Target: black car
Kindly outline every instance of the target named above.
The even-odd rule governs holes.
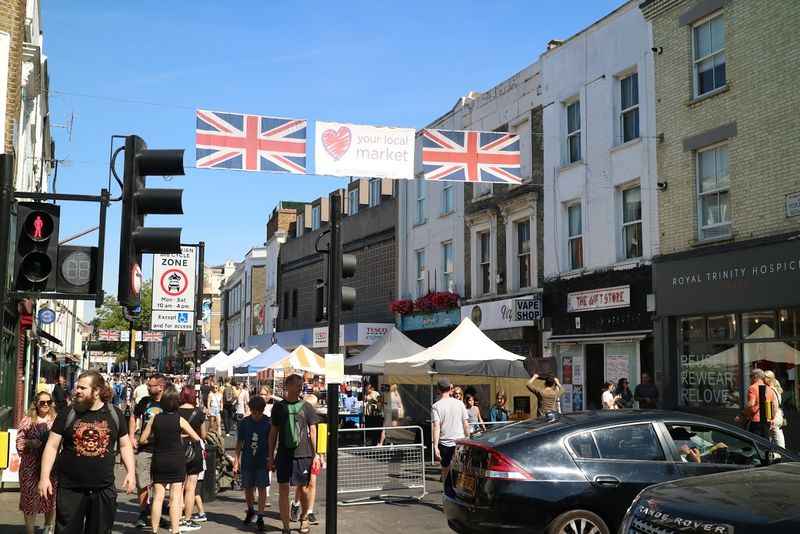
[[[752,470],[714,474],[655,485],[641,492],[631,506],[620,530],[620,534],[648,534],[656,532],[660,534],[761,534],[767,532],[800,532],[800,506],[796,502],[795,496],[800,484],[800,463],[788,463]]]
[[[783,461],[798,460],[800,456],[778,448],[765,439],[719,421],[685,413],[660,411],[614,410],[548,416],[507,425],[460,442],[445,487],[444,507],[449,526],[458,533],[539,532],[566,534],[606,534],[616,530],[635,496],[647,486],[692,476],[768,465],[778,457]]]

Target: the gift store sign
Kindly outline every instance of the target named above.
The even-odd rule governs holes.
[[[612,287],[571,293],[567,294],[567,311],[570,313],[592,311],[617,308],[624,308],[630,306],[630,285]]]

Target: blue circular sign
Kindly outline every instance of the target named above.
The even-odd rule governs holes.
[[[39,323],[44,324],[50,324],[55,321],[56,315],[54,311],[48,308],[42,308],[38,313],[38,319]]]

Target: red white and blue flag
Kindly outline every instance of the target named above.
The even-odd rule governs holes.
[[[303,120],[270,117],[255,115],[197,110],[196,115],[196,168],[216,168],[251,171],[287,172],[302,174],[306,174],[306,143],[307,121]]]
[[[499,132],[458,131],[425,129],[421,133],[423,140],[422,160],[424,179],[438,181],[490,182],[519,184],[522,180],[520,165],[520,144],[519,135]]]

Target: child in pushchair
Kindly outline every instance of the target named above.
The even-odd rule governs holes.
[[[229,489],[233,490],[241,488],[239,474],[234,472],[233,468],[234,462],[234,458],[225,452],[224,439],[215,429],[209,429],[207,436],[207,446],[213,446],[215,457],[215,474],[217,493]]]

